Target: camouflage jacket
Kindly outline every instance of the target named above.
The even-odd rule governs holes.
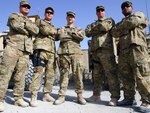
[[[36,23],[39,28],[39,33],[36,37],[34,41],[34,50],[37,49],[42,49],[48,51],[52,53],[55,53],[55,38],[57,33],[57,29],[55,27],[52,23],[46,20],[38,19],[36,22]]]
[[[98,49],[98,48],[102,48],[113,49],[113,39],[110,33],[111,28],[115,25],[115,23],[113,19],[111,18],[107,18],[105,19],[97,20],[97,21],[91,24],[86,27],[85,32],[87,37],[92,37],[91,44],[91,51],[94,51]]]
[[[85,32],[83,30],[76,27],[72,27],[67,26],[60,28],[58,31],[58,37],[60,41],[60,45],[58,49],[58,54],[72,54],[76,53],[81,54],[80,43],[83,39],[85,36]]]
[[[145,36],[146,19],[145,15],[141,12],[135,12],[135,13],[126,17],[122,19],[122,21],[116,24],[113,28],[111,32],[114,37],[119,37],[119,47],[120,47],[119,49],[121,50],[129,48],[132,44],[141,45],[145,46],[145,47],[147,46]]]
[[[8,34],[8,44],[9,44],[14,47],[18,48],[19,50],[24,51],[31,53],[33,52],[33,43],[31,39],[31,36],[34,35],[38,34],[39,30],[39,28],[30,20],[29,19],[29,18],[22,15],[23,14],[12,13],[9,18],[7,24],[8,27],[9,25],[10,31]]]

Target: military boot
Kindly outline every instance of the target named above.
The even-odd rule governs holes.
[[[58,105],[64,103],[65,101],[65,96],[59,96],[59,97],[54,103],[54,105]]]
[[[144,102],[143,101],[138,110],[138,112],[146,113],[150,113],[150,103]]]
[[[32,95],[31,97],[30,106],[35,107],[39,106],[38,105],[37,100],[37,95]]]
[[[118,99],[114,98],[113,98],[109,101],[108,105],[111,106],[117,106]]]
[[[121,106],[130,106],[137,105],[137,102],[134,100],[123,99],[122,101],[118,102],[118,104],[116,105]]]
[[[5,109],[4,102],[0,102],[0,112],[3,112]]]
[[[80,105],[85,105],[86,104],[86,100],[83,98],[82,94],[78,94],[78,98],[77,96],[78,100],[78,103],[82,104]]]
[[[48,94],[50,93],[45,93],[43,97],[43,101],[46,102],[54,102],[56,100],[51,96]]]
[[[86,99],[87,102],[96,102],[100,100],[100,96],[98,96],[92,95],[91,97],[87,98]]]
[[[29,106],[29,103],[25,102],[23,99],[19,99],[14,101],[16,102],[14,103],[16,106],[27,107]]]

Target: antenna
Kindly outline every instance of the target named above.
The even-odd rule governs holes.
[[[40,9],[39,7],[37,10],[37,15],[39,15]]]
[[[145,0],[146,9],[147,17],[148,22],[149,22],[149,15],[147,3],[147,0]],[[150,33],[150,24],[148,23],[149,34],[148,32],[149,35]]]

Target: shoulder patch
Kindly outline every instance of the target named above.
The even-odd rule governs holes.
[[[106,19],[110,20],[112,21],[114,20],[110,17]]]
[[[132,15],[143,17],[145,17],[144,13],[139,11],[139,12],[132,13],[134,14]]]
[[[146,17],[143,12],[138,11],[140,12],[136,12],[132,15],[134,16],[138,16],[137,17],[141,18],[142,21],[145,22],[147,18]]]
[[[41,20],[42,19],[37,19],[36,22],[40,22]]]
[[[12,13],[9,18],[14,18],[19,16],[19,14],[17,13]]]

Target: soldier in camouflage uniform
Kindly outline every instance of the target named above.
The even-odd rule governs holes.
[[[120,48],[119,55],[119,71],[122,79],[123,85],[124,96],[124,100],[123,100],[117,104],[121,106],[131,105],[135,104],[134,96],[135,92],[135,85],[134,85],[136,81],[137,89],[141,96],[141,102],[142,100],[141,108],[149,108],[150,111],[150,69],[148,60],[149,58],[148,54],[146,41],[145,36],[146,19],[145,15],[141,12],[136,12],[132,14],[133,6],[132,8],[132,3],[128,1],[124,1],[121,6],[122,12],[125,17],[126,18],[123,18],[121,22],[117,23],[115,27],[112,30],[112,35],[115,37],[119,37]],[[133,74],[129,74],[130,71]]]
[[[66,18],[67,22],[67,26],[63,27],[58,30],[58,37],[60,41],[60,45],[58,51],[60,67],[60,83],[59,98],[53,103],[56,105],[60,104],[64,102],[65,102],[65,97],[68,85],[69,77],[68,78],[70,67],[72,70],[72,71],[75,83],[75,92],[77,93],[78,99],[78,103],[82,104],[82,105],[86,104],[86,102],[82,95],[83,91],[82,73],[82,65],[83,65],[81,61],[82,53],[80,47],[80,43],[83,39],[85,35],[84,31],[83,30],[76,27],[73,24],[75,20],[75,13],[70,11],[71,12],[67,12],[67,16]]]
[[[111,18],[106,18],[105,15],[105,10],[104,6],[97,6],[96,8],[96,12],[98,19],[97,21],[91,24],[86,27],[85,32],[87,37],[92,37],[91,46],[92,55],[93,69],[93,78],[94,84],[93,95],[85,100],[89,101],[87,102],[94,102],[100,100],[100,94],[102,87],[103,75],[103,71],[105,72],[105,76],[107,76],[108,80],[109,90],[111,94],[111,99],[109,103],[109,105],[114,106],[116,106],[117,102],[120,97],[120,90],[118,78],[116,71],[116,65],[114,52],[113,45],[113,39],[110,33],[111,28],[115,25],[114,20]]]
[[[14,96],[15,102],[14,104],[22,107],[27,107],[29,104],[23,100],[24,87],[25,81],[25,76],[27,72],[28,68],[29,56],[29,54],[31,54],[33,50],[33,46],[31,38],[32,35],[34,35],[38,34],[39,30],[37,26],[33,23],[32,22],[27,16],[30,10],[30,6],[29,2],[25,1],[22,1],[21,0],[19,10],[20,8],[20,13],[12,13],[9,18],[8,21],[7,25],[9,26],[10,30],[10,31],[8,34],[8,42],[4,50],[3,58],[2,59],[2,63],[0,66],[0,107],[0,111],[4,111],[4,102],[5,96],[9,82],[10,79],[15,69],[15,77],[14,75],[15,84],[13,92]]]
[[[36,22],[36,23],[39,28],[39,33],[34,41],[34,53],[37,58],[36,63],[34,70],[34,74],[32,79],[32,83],[30,85],[30,90],[32,94],[31,99],[30,105],[34,107],[37,106],[37,95],[41,78],[42,75],[43,77],[43,72],[45,73],[44,82],[44,86],[43,90],[44,94],[43,101],[54,102],[55,100],[54,98],[50,96],[51,91],[52,93],[52,88],[54,80],[54,76],[55,64],[54,59],[55,61],[55,39],[57,31],[56,27],[50,22],[52,19],[54,15],[54,11],[52,7],[49,7],[45,9],[45,19],[38,19]]]

